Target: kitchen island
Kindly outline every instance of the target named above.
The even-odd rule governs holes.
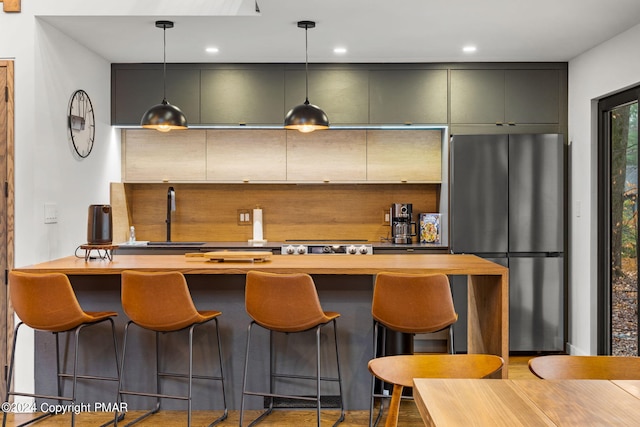
[[[372,334],[371,301],[375,274],[384,271],[415,273],[439,273],[468,276],[468,352],[500,355],[508,364],[508,268],[472,255],[391,255],[357,256],[326,255],[322,256],[273,256],[265,262],[208,262],[201,259],[190,260],[182,255],[116,255],[112,261],[69,257],[15,269],[27,272],[62,272],[69,276],[84,310],[114,310],[122,313],[119,300],[120,273],[124,270],[155,271],[180,271],[185,274],[196,305],[200,310],[213,309],[223,311],[220,322],[228,390],[227,397],[231,410],[239,407],[247,326],[250,320],[244,309],[244,276],[250,269],[278,273],[304,272],[314,276],[323,309],[341,312],[338,328],[346,407],[350,410],[368,409],[370,376],[366,368],[372,353]],[[36,389],[49,392],[55,385],[54,377],[55,361],[41,351],[53,341],[49,334],[36,334]],[[277,363],[291,367],[306,367],[313,359],[313,346],[302,344],[291,358]],[[90,401],[113,401],[113,391],[80,387],[79,394]],[[127,365],[134,365],[141,374],[134,380],[144,387],[154,387],[151,375],[142,374],[149,362],[142,358]],[[83,338],[95,341],[89,350],[98,352],[96,356],[86,355],[83,360],[98,359],[110,349],[97,334]],[[176,337],[166,337],[172,341],[165,351],[166,360],[174,362],[182,344]],[[132,351],[138,353],[153,345],[153,338],[140,335],[140,341]],[[207,390],[194,384],[194,396],[203,395],[202,402],[194,401],[194,409],[206,404]],[[267,358],[262,354],[254,354],[251,365],[265,364]],[[117,322],[120,334],[127,316],[121,314]],[[305,344],[305,337],[286,336],[286,340],[300,339]],[[181,404],[171,406],[172,402],[167,402],[166,408],[183,408]],[[506,379],[508,374],[506,366],[499,375]],[[268,341],[266,333],[262,344],[266,350]],[[254,401],[252,407],[262,407],[262,402]],[[141,404],[132,399],[132,409]],[[178,384],[170,384],[165,391],[169,391]],[[109,373],[109,365],[102,369]]]

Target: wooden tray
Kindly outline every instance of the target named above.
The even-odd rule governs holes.
[[[222,251],[218,251],[199,253],[186,253],[184,257],[188,260],[199,261],[219,261],[217,262],[230,261],[235,262],[242,261],[257,262],[268,261],[272,255],[272,252],[268,251],[229,251],[226,250]]]

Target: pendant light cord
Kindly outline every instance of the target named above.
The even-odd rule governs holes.
[[[305,25],[305,73],[306,77],[305,79],[306,83],[306,87],[305,104],[309,104],[308,95],[308,79],[309,81],[308,72],[308,25]]]
[[[166,103],[166,25],[164,25],[163,28],[163,104]]]

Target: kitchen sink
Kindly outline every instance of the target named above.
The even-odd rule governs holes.
[[[150,241],[146,243],[149,246],[199,246],[204,244],[206,242],[182,242],[168,241],[170,242],[164,241]]]

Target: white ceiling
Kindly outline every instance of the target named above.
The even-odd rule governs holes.
[[[162,30],[155,27],[155,19],[167,19],[175,21],[175,28],[167,30],[167,62],[304,62],[304,30],[296,27],[299,20],[316,20],[317,28],[308,30],[309,48],[309,62],[360,62],[567,61],[591,48],[640,23],[640,0],[395,0],[258,0],[260,13],[249,12],[254,16],[89,16],[43,16],[39,17],[111,62],[162,62]],[[475,54],[462,54],[462,47],[468,44],[478,46]],[[346,47],[348,52],[340,57],[333,53],[333,47]],[[219,53],[213,55],[205,52],[207,46],[219,47]]]

